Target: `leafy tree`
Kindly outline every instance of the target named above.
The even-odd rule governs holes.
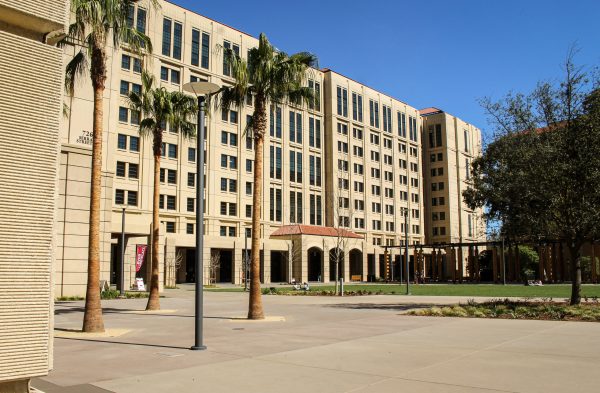
[[[171,129],[181,133],[183,137],[188,138],[196,135],[196,124],[191,120],[197,112],[196,99],[178,91],[168,91],[163,87],[154,87],[155,80],[153,76],[143,71],[142,76],[142,92],[131,92],[129,96],[130,105],[132,109],[140,112],[142,119],[139,125],[139,131],[142,137],[151,137],[153,144],[154,172],[153,196],[152,233],[152,273],[150,285],[150,294],[147,305],[146,310],[160,310],[159,293],[159,231],[160,165],[163,149],[163,135],[168,124]],[[203,175],[197,173],[197,177]]]
[[[502,230],[505,236],[528,241],[537,241],[541,239],[562,239],[570,254],[572,287],[571,304],[580,304],[581,274],[580,251],[583,244],[600,234],[600,133],[600,93],[597,83],[593,85],[589,82],[585,73],[573,63],[573,50],[566,59],[564,79],[558,85],[547,82],[540,83],[531,94],[509,94],[497,103],[487,99],[482,100],[482,105],[492,120],[496,133],[494,141],[489,144],[481,158],[474,160],[471,187],[464,192],[465,201],[472,208],[485,206],[487,219],[502,221]]]
[[[232,85],[222,87],[215,104],[224,110],[228,110],[233,106],[241,108],[248,96],[254,97],[254,111],[246,130],[254,138],[255,144],[254,148],[255,154],[254,166],[251,253],[251,278],[248,319],[264,319],[260,287],[260,224],[262,205],[263,179],[263,151],[264,137],[267,127],[267,112],[269,104],[274,105],[289,103],[299,105],[303,102],[310,102],[315,99],[313,90],[303,86],[309,68],[316,64],[316,56],[305,52],[289,55],[274,48],[265,35],[260,33],[258,46],[249,50],[247,61],[237,55],[230,49],[224,49],[225,62],[229,66],[234,80]]]
[[[104,332],[99,286],[100,276],[100,216],[103,114],[103,96],[107,74],[107,60],[108,52],[118,49],[122,45],[127,45],[132,52],[140,55],[143,51],[152,52],[151,40],[144,34],[133,27],[130,16],[136,1],[130,0],[71,0],[71,9],[74,21],[69,27],[68,35],[61,43],[62,45],[71,44],[80,49],[66,66],[65,85],[68,94],[73,95],[77,79],[87,72],[90,76],[93,88],[94,101],[93,108],[93,133],[89,225],[88,266],[87,284],[83,332]]]

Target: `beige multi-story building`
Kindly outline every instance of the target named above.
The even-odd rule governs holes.
[[[339,248],[346,257],[340,265],[340,275],[349,280],[363,280],[382,276],[383,245],[400,245],[408,229],[410,244],[425,242],[421,125],[420,113],[414,108],[330,70],[309,69],[305,83],[320,99],[309,105],[272,105],[264,149],[264,166],[261,269],[262,282],[329,281],[335,278],[334,251]],[[166,1],[160,1],[160,9],[150,11],[142,1],[133,8],[130,22],[151,37],[155,51],[143,61],[122,47],[110,52],[104,115],[102,221],[102,278],[112,284],[119,284],[121,224],[125,216],[125,288],[129,288],[136,277],[149,278],[148,262],[135,272],[136,247],[150,244],[153,166],[151,140],[138,135],[139,115],[128,108],[127,93],[140,89],[142,67],[153,73],[160,85],[170,90],[182,90],[183,83],[203,79],[223,86],[234,82],[223,59],[223,48],[230,48],[242,57],[259,42],[257,38]],[[205,181],[205,278],[219,282],[241,283],[244,278],[243,263],[251,222],[254,145],[245,132],[248,117],[253,111],[251,96],[243,107],[226,112],[212,108],[207,124]],[[59,238],[56,259],[56,295],[84,294],[87,262],[87,216],[91,154],[92,90],[89,81],[83,81],[66,101],[70,111],[61,133],[61,213],[58,218]],[[195,233],[195,142],[169,130],[165,134],[161,169],[161,285],[194,281]],[[65,60],[75,55],[76,45],[64,48]],[[408,228],[404,228],[403,209],[409,209]]]
[[[423,123],[423,171],[426,187],[424,191],[425,209],[425,229],[428,242],[433,244],[464,243],[484,241],[486,237],[482,210],[471,210],[466,205],[462,196],[463,191],[467,189],[471,173],[471,165],[474,158],[481,155],[482,149],[481,132],[477,127],[439,109],[433,107],[420,110]]]
[[[64,68],[62,51],[54,45],[65,31],[68,12],[68,2],[63,0],[22,0],[18,1],[0,0],[0,119],[0,148],[3,153],[0,157],[0,261],[0,392],[29,393],[29,379],[47,374],[52,365],[53,287],[52,269],[54,256],[58,166],[58,131],[61,118]]]

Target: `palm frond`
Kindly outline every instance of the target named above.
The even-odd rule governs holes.
[[[65,90],[71,97],[74,93],[74,88],[78,77],[84,74],[88,69],[88,63],[86,55],[82,48],[69,62],[66,67],[65,72]]]

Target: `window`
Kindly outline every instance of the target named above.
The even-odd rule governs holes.
[[[128,177],[131,179],[138,179],[139,175],[139,168],[138,164],[133,163],[129,163],[128,166]]]
[[[337,115],[347,117],[348,115],[348,94],[347,89],[340,86],[337,86]]]
[[[139,125],[140,121],[140,112],[135,110],[131,110],[131,124],[134,125]]]
[[[175,227],[175,222],[170,221],[166,221],[168,222],[165,222],[165,226],[167,234],[168,233],[174,233],[176,232]]]
[[[207,33],[202,33],[202,44],[201,63],[201,67],[207,69],[209,68],[209,64],[210,44],[210,37]]]
[[[392,149],[392,140],[388,138],[383,138],[383,144],[384,148],[391,149]]]
[[[357,192],[363,193],[364,191],[364,183],[362,182],[354,181],[354,191]]]
[[[238,135],[233,133],[225,131],[222,131],[221,136],[221,143],[225,145],[228,145],[232,147],[237,147],[238,143],[237,136]]]
[[[290,223],[294,223],[301,224],[303,221],[303,207],[302,192],[290,191]]]
[[[340,141],[338,141],[338,152],[347,154],[348,152],[348,143]]]
[[[352,93],[353,118],[354,121],[362,122],[363,120],[362,96],[362,95],[356,93]]]
[[[371,202],[371,211],[374,213],[381,213],[381,203],[373,202]]]
[[[309,158],[309,184],[312,186],[321,186],[321,157],[310,155]]]
[[[309,79],[308,84],[309,90],[310,88],[313,92],[314,99],[310,100],[309,105],[309,109],[313,109],[320,110],[320,83],[316,82],[311,79]]]
[[[174,38],[173,47],[173,58],[180,60],[181,60],[182,40],[182,24],[178,22],[175,22],[174,25],[173,40]]]
[[[195,199],[193,198],[189,198],[188,196],[187,201],[187,211],[190,212],[194,212],[195,210]]]
[[[406,117],[405,113],[397,112],[397,120],[398,124],[397,129],[398,127],[398,135],[403,138],[406,138]]]
[[[270,188],[270,221],[275,221],[280,222],[282,219],[282,193],[281,189]]]
[[[164,18],[163,21],[163,26],[162,49],[162,55],[167,56],[171,56],[171,32],[172,22],[170,19]]]
[[[354,201],[354,209],[358,211],[364,211],[364,200],[356,199]]]
[[[354,221],[354,227],[358,229],[364,229],[365,226],[365,222],[364,218],[355,218]]]
[[[370,116],[370,126],[372,127],[379,128],[379,103],[378,103],[373,100],[369,100]]]
[[[380,153],[375,151],[371,151],[371,160],[375,162],[379,162],[380,160]]]
[[[123,69],[130,70],[131,64],[131,57],[128,55],[123,54],[122,56],[121,63],[121,68]]]
[[[176,159],[177,157],[177,145],[173,144],[168,144],[168,157]]]
[[[246,159],[246,172],[252,172],[253,170],[253,161],[250,159]]]
[[[137,58],[133,58],[133,71],[136,73],[141,73],[142,69],[141,62],[141,60]]]
[[[289,164],[290,170],[290,181],[293,182],[302,183],[302,152],[290,151],[290,160]]]
[[[375,230],[381,230],[381,221],[379,220],[373,220],[372,223],[372,229]]]
[[[363,130],[359,128],[353,128],[353,137],[357,139],[362,140],[363,138]]]
[[[237,214],[237,205],[236,203],[228,202],[221,202],[220,205],[220,215],[236,216]]]
[[[376,185],[372,185],[372,195],[379,196],[381,195],[381,187]]]
[[[180,82],[180,71],[176,70],[171,70],[171,82],[175,84],[179,84]]]
[[[201,32],[196,29],[192,29],[191,55],[191,64],[195,66],[199,66],[200,60],[199,62],[200,56],[200,33]]]
[[[302,142],[302,114],[299,112],[289,111],[289,125],[290,129],[289,132],[290,141],[301,144]]]
[[[391,155],[388,155],[384,154],[384,164],[389,165],[393,165],[393,159]]]
[[[135,152],[139,152],[139,137],[135,136],[131,136],[129,137],[130,141],[129,146],[130,151]]]
[[[237,169],[237,157],[228,155],[221,154],[221,165],[223,168],[236,169]]]
[[[221,177],[221,191],[236,193],[237,191],[237,180],[235,179],[231,179]]]
[[[354,145],[353,148],[353,154],[358,157],[363,157],[363,148],[359,146]]]
[[[246,218],[251,218],[252,216],[252,205],[247,204],[246,206],[245,204],[245,214]]]
[[[322,225],[322,203],[321,196],[317,195],[311,194],[309,198],[310,210],[310,225]]]
[[[418,140],[418,133],[416,119],[415,117],[409,116],[409,137],[411,141],[417,142]]]
[[[321,120],[310,117],[309,120],[309,146],[316,148],[321,148]]]
[[[120,85],[120,94],[123,95],[127,96],[129,93],[129,82],[121,80]]]
[[[364,168],[362,164],[353,163],[353,171],[354,173],[359,175],[363,175],[364,171]]]
[[[282,151],[281,147],[277,147],[272,145],[270,147],[270,177],[273,179],[277,179],[282,180]]]
[[[276,138],[281,138],[282,134],[282,111],[281,107],[271,105],[270,118],[270,136]]]
[[[127,123],[128,121],[128,109],[124,107],[119,107],[119,121],[122,122]]]
[[[190,223],[187,223],[186,226],[186,234],[194,234],[194,224]]]
[[[371,177],[375,178],[376,179],[380,179],[381,175],[380,173],[380,169],[376,168],[371,168]]]
[[[385,105],[382,105],[383,117],[383,128],[384,132],[392,132],[392,131],[391,108]]]
[[[188,147],[188,161],[191,162],[196,162],[196,149],[192,147]]]
[[[123,190],[116,189],[115,194],[115,204],[119,205],[123,205],[125,201],[125,191]]]
[[[372,133],[370,135],[370,142],[375,145],[379,145],[380,143],[380,138],[378,134]]]
[[[348,125],[346,124],[341,123],[337,123],[337,130],[338,134],[344,135],[348,135]]]
[[[117,160],[116,171],[116,176],[119,177],[125,177],[125,170],[126,172],[125,166],[126,168],[126,163],[118,161]]]
[[[253,186],[252,182],[246,182],[245,185],[245,191],[246,195],[247,195],[251,196],[253,192],[252,191]]]
[[[168,81],[169,79],[169,70],[167,67],[161,66],[160,75],[161,80],[164,81]]]
[[[471,168],[470,167],[470,161],[467,157],[465,160],[465,175],[466,179],[470,179]]]
[[[235,56],[239,56],[239,45],[235,44],[231,44],[229,41],[224,41],[223,45],[224,51],[231,50]],[[223,74],[226,76],[231,76],[231,67],[228,60],[226,56],[224,56],[223,59]]]
[[[167,198],[167,210],[176,210],[176,197],[171,195],[167,195],[166,200]]]
[[[127,194],[127,205],[132,206],[137,206],[138,195],[137,191],[128,191]]]
[[[195,173],[191,172],[188,172],[187,177],[187,185],[190,187],[195,187],[195,177],[196,179]]]

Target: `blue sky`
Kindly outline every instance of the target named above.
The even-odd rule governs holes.
[[[600,65],[600,0],[559,1],[555,0],[522,0],[386,1],[327,1],[305,0],[300,3],[284,1],[217,1],[173,0],[177,4],[256,36],[263,31],[277,47],[287,52],[310,51],[318,55],[320,68],[328,67],[418,108],[436,106],[486,130],[488,126],[486,118],[476,99],[486,96],[497,98],[510,90],[530,91],[540,79],[555,80],[561,76],[561,64],[571,44],[576,43],[580,49],[576,62],[589,67]]]

